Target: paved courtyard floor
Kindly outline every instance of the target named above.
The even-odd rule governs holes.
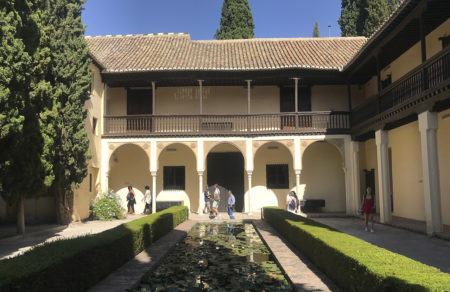
[[[375,224],[375,233],[365,232],[364,227],[364,221],[357,218],[348,217],[346,218],[312,218],[317,221],[346,233],[362,239],[373,244],[391,251],[408,257],[431,266],[438,267],[442,272],[450,273],[450,241],[432,237],[431,238],[423,234],[381,224]]]

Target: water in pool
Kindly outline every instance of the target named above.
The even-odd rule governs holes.
[[[194,226],[184,241],[177,244],[175,248],[162,262],[157,268],[147,274],[142,278],[141,285],[137,291],[267,291],[291,291],[292,288],[272,258],[271,254],[258,235],[252,224],[237,224],[225,223],[219,224],[201,223]]]

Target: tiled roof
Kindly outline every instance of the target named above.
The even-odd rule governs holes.
[[[260,39],[232,40],[213,40],[191,41],[189,34],[153,34],[147,35],[104,36],[86,37],[92,58],[103,67],[104,72],[131,72],[154,71],[213,70],[229,71],[238,70],[264,70],[294,68],[329,69],[340,70],[350,60],[366,41],[365,37],[313,38]]]

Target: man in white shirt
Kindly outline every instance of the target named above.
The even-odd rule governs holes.
[[[216,217],[214,218],[219,218],[218,205],[220,201],[220,191],[217,184],[215,184],[214,187],[215,188],[213,200],[212,205],[212,209],[214,212]]]
[[[150,188],[147,184],[147,186],[145,186],[145,193],[143,199],[143,200],[145,203],[145,205],[144,210],[142,214],[146,214],[146,210],[148,209],[151,213],[152,208],[151,206],[152,202],[151,191],[150,192]]]

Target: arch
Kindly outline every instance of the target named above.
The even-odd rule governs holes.
[[[339,153],[341,155],[342,161],[345,161],[344,147],[344,143],[343,139],[323,139],[325,140],[321,140],[309,141],[301,145],[303,146],[301,150],[302,159],[303,161],[303,158],[304,154],[309,147],[314,144],[317,143],[325,142],[333,146]]]
[[[149,157],[145,150],[141,147],[133,143],[127,143],[121,145],[113,150],[108,161],[109,165],[109,172],[108,187],[116,192],[119,196],[122,202],[122,206],[126,207],[126,196],[128,192],[127,188],[130,184],[135,191],[136,199],[135,211],[138,212],[144,208],[144,204],[142,201],[144,191],[144,187],[151,184],[150,164]]]
[[[209,141],[205,141],[204,148],[204,161],[206,161],[206,159],[209,153],[217,151],[220,147],[227,146],[231,149],[233,149],[233,152],[239,152],[243,155],[244,159],[244,163],[245,163],[246,155],[246,150],[245,141],[213,141],[215,142]]]
[[[299,196],[305,199],[325,199],[325,207],[322,211],[331,212],[346,212],[345,175],[343,167],[343,159],[342,154],[335,145],[326,141],[316,141],[308,146],[303,153],[302,166],[302,170],[300,179],[302,192]]]
[[[123,146],[128,145],[133,145],[141,149],[146,155],[148,161],[150,161],[150,157],[147,143],[143,144],[145,145],[138,144],[140,143],[129,142],[126,143],[109,143],[108,152],[109,152],[108,155],[107,159],[108,163],[108,166],[110,166],[110,164],[112,156],[116,150]]]
[[[293,140],[280,140],[274,141],[269,140],[265,141],[253,141],[253,157],[255,157],[255,156],[259,149],[260,149],[264,146],[269,143],[277,143],[285,148],[290,154],[292,159],[293,159],[295,150],[294,148],[294,144]]]
[[[284,207],[284,203],[286,199],[286,194],[291,190],[295,188],[295,177],[293,156],[289,148],[284,144],[277,141],[267,141],[258,147],[254,156],[254,168],[252,182],[252,209],[255,210],[265,206],[275,206]],[[266,174],[267,165],[278,165],[276,164],[288,165],[288,184],[287,188],[269,188],[267,185],[267,172]],[[246,200],[248,200],[248,192],[246,195]]]
[[[196,153],[186,144],[176,142],[165,145],[165,146],[158,155],[158,161],[156,197],[157,202],[160,201],[182,201],[183,205],[187,206],[191,211],[198,210],[198,203],[199,205],[198,196],[199,190],[198,181]],[[184,190],[164,189],[164,167],[184,166],[185,184]]]
[[[221,192],[221,199],[219,205],[219,211],[226,211],[227,199],[227,193],[230,188],[235,196],[236,202],[235,206],[237,211],[242,211],[244,207],[245,179],[244,171],[245,167],[245,157],[239,146],[234,143],[226,141],[228,142],[223,142],[215,143],[214,146],[209,148],[206,154],[206,181],[208,185],[218,184]]]

